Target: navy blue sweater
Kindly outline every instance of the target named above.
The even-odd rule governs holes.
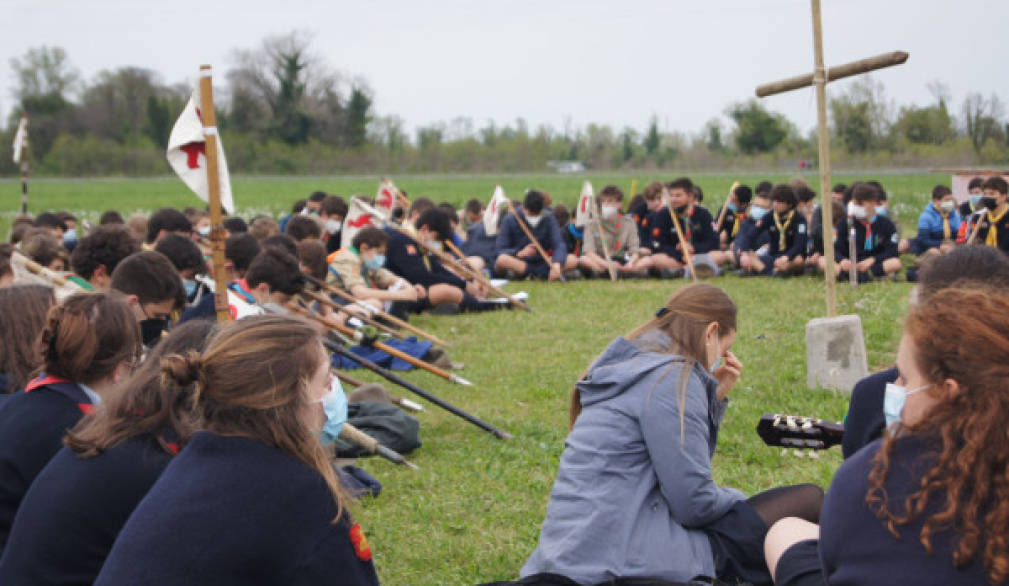
[[[898,376],[896,367],[862,378],[855,386],[851,394],[848,411],[844,420],[844,433],[842,441],[842,454],[847,459],[865,446],[882,436],[885,426],[885,418],[883,414],[883,407],[886,384],[895,382]]]
[[[768,254],[773,258],[784,256],[791,260],[799,256],[805,256],[807,245],[807,224],[804,216],[796,210],[785,226],[785,249],[780,249],[780,232],[774,218],[774,212],[770,212],[754,224],[753,228],[745,230],[741,227],[740,232],[737,236],[738,248],[743,251],[752,251],[760,246],[755,244],[762,240],[761,236],[765,236],[769,245]]]
[[[495,258],[496,260],[496,236],[488,236],[484,225],[481,220],[471,225],[467,231],[467,238],[461,249],[465,255],[481,257],[485,262],[488,269],[493,269]]]
[[[83,459],[67,447],[62,448],[36,478],[18,510],[7,547],[0,562],[0,584],[88,585],[93,583],[119,532],[135,508],[166,467],[172,457],[150,436],[142,436],[125,441],[95,457]]]
[[[696,205],[689,211],[685,223],[682,218],[680,228],[685,231],[685,236],[692,245],[696,254],[702,254],[718,248],[718,237],[713,228],[713,220],[707,209]],[[679,237],[670,215],[668,207],[663,207],[654,217],[652,245],[653,251],[657,253],[663,253],[675,258],[681,258],[682,252],[675,248],[679,243]]]
[[[819,549],[826,582],[832,586],[864,586],[906,584],[918,586],[964,584],[986,584],[985,573],[978,553],[964,569],[958,570],[953,566],[949,531],[937,531],[932,535],[933,555],[927,553],[920,541],[920,534],[924,519],[937,511],[935,504],[945,502],[945,493],[932,497],[924,513],[913,522],[898,528],[900,538],[896,540],[864,501],[868,490],[868,476],[873,459],[882,444],[879,440],[866,447],[844,462],[838,470],[825,498],[821,514]],[[922,438],[908,437],[898,440],[891,456],[889,471],[885,484],[888,495],[888,508],[898,514],[904,514],[904,499],[918,490],[922,476],[934,463],[936,446]],[[983,510],[977,516],[983,518]]]
[[[411,238],[388,227],[386,231],[389,236],[385,268],[414,285],[421,285],[427,288],[442,283],[465,289],[466,285],[465,281],[453,273],[444,268],[434,256],[428,254]]]
[[[0,551],[5,547],[18,507],[31,484],[50,459],[61,449],[63,436],[92,406],[88,397],[76,384],[52,378],[40,377],[28,385],[28,391],[9,396],[2,404],[0,411]]]
[[[869,231],[863,221],[855,220],[855,233],[856,263],[873,256],[877,262],[898,256],[898,236],[895,225],[888,218],[877,215],[869,225]],[[843,217],[835,232],[835,261],[840,261],[849,257],[849,217]],[[869,236],[868,246],[866,246],[867,232]]]
[[[116,541],[95,584],[105,586],[246,585],[373,585],[378,583],[367,544],[358,525],[352,525],[346,514],[335,524],[336,505],[322,477],[301,462],[275,448],[252,439],[198,432],[167,468],[131,516]]]
[[[542,220],[534,227],[528,224],[527,218],[522,210],[517,210],[533,235],[553,262],[563,263],[567,256],[568,252],[562,238],[559,226],[552,212],[543,211]],[[514,256],[531,242],[519,225],[514,215],[507,215],[501,223],[496,243],[496,253]],[[537,253],[531,257],[519,259],[529,263],[536,264],[543,262],[542,257]]]

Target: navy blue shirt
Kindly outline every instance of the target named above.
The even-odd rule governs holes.
[[[819,550],[826,582],[832,586],[889,586],[895,584],[911,584],[918,586],[964,584],[988,584],[982,562],[984,545],[964,569],[958,570],[953,566],[950,531],[938,529],[932,536],[933,554],[929,555],[919,539],[924,520],[937,511],[936,504],[945,502],[946,495],[942,492],[931,498],[922,515],[912,522],[898,527],[899,539],[894,538],[885,525],[870,509],[865,500],[868,490],[868,476],[881,443],[879,439],[844,462],[838,470],[825,498],[821,514]],[[884,486],[888,495],[888,508],[899,516],[905,512],[903,504],[907,496],[918,491],[922,477],[934,464],[939,442],[911,436],[897,440],[891,455],[888,474]],[[978,511],[978,518],[982,520],[986,511]]]
[[[481,220],[471,225],[467,231],[467,238],[461,248],[464,254],[468,256],[477,256],[483,259],[489,269],[493,268],[496,257],[496,236],[488,236],[484,225]]]
[[[385,268],[404,279],[412,285],[421,285],[427,288],[442,283],[465,289],[466,285],[465,281],[458,276],[444,268],[437,258],[427,253],[410,237],[388,227],[386,231],[389,237],[387,249]]]
[[[180,454],[175,457],[124,526],[95,583],[100,586],[256,585],[374,585],[378,583],[368,546],[359,526],[351,522],[347,514],[333,524],[338,509],[324,480],[316,471],[278,449],[249,438],[218,435],[205,431],[197,432]]]
[[[3,401],[0,411],[0,551],[5,547],[18,507],[31,484],[48,462],[62,448],[62,440],[67,430],[75,425],[93,407],[87,394],[75,384],[50,377],[40,377],[27,386],[28,391],[12,395]]]
[[[784,256],[791,260],[799,256],[805,256],[807,245],[807,226],[805,218],[801,213],[793,210],[792,217],[784,224],[785,240],[785,248],[781,249],[781,233],[775,221],[775,212],[768,212],[748,230],[740,230],[740,234],[737,239],[739,249],[743,251],[751,251],[758,247],[754,245],[761,240],[761,236],[766,235],[767,241],[769,245],[768,254],[772,257]]]
[[[542,213],[542,218],[535,227],[531,226],[522,210],[518,210],[530,231],[553,262],[564,263],[568,253],[557,222],[553,214],[544,209]],[[496,243],[496,251],[498,255],[503,254],[514,256],[531,242],[519,225],[515,216],[510,214],[504,218],[500,225]],[[537,253],[531,257],[520,259],[525,262],[535,264],[543,262],[542,257]]]
[[[898,376],[897,368],[892,368],[861,379],[852,390],[848,411],[844,420],[844,433],[842,441],[842,451],[844,458],[848,458],[865,446],[882,436],[885,426],[885,418],[883,414],[884,397],[886,384],[895,382]]]
[[[171,455],[150,435],[128,439],[92,458],[81,458],[67,446],[62,448],[36,478],[24,498],[15,518],[8,545],[0,562],[0,584],[30,584],[89,585],[93,583],[117,536],[130,515],[170,461]]]
[[[895,225],[886,217],[878,215],[869,223],[858,220],[854,221],[855,235],[856,263],[873,256],[877,262],[898,256],[898,236]],[[836,262],[848,258],[850,249],[849,240],[849,217],[843,217],[836,230],[834,245]]]
[[[688,213],[686,221],[680,218],[680,228],[685,231],[685,236],[694,248],[694,254],[702,254],[718,248],[718,237],[713,228],[713,220],[708,210],[695,204]],[[655,214],[653,228],[652,248],[654,252],[666,254],[675,258],[681,258],[682,252],[675,248],[679,243],[678,234],[673,224],[668,207],[664,207]]]

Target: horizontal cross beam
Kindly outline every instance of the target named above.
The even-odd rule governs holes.
[[[829,82],[883,68],[901,64],[907,61],[909,53],[901,51],[895,51],[841,65],[835,67],[827,68],[827,81]],[[764,97],[814,85],[814,74],[805,74],[757,86],[755,93],[757,97]]]

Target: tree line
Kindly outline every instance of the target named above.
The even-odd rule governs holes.
[[[500,126],[492,121],[480,126],[465,116],[407,131],[402,117],[375,112],[373,91],[362,77],[343,74],[311,49],[310,36],[292,33],[264,39],[257,48],[235,50],[216,95],[219,124],[232,172],[270,174],[368,172],[514,172],[546,170],[548,161],[577,160],[592,169],[666,169],[771,168],[816,163],[816,131],[803,134],[792,122],[753,99],[728,105],[724,119],[714,118],[697,131],[663,130],[654,115],[644,130],[597,125],[530,128],[522,118]],[[84,81],[62,48],[41,46],[10,60],[16,106],[0,136],[9,146],[21,112],[28,112],[31,120],[30,158],[37,173],[57,176],[156,175],[169,172],[163,154],[172,126],[190,94],[188,83],[165,83],[156,71],[132,65],[104,71]],[[999,97],[970,91],[959,106],[952,105],[949,88],[940,82],[929,83],[932,104],[895,106],[886,96],[883,84],[865,75],[840,92],[830,92],[829,110],[833,158],[838,165],[885,166],[1000,164],[1009,162],[1009,124]],[[18,174],[8,155],[0,158],[0,176]]]

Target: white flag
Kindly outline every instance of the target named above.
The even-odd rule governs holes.
[[[586,226],[594,216],[594,208],[595,202],[593,186],[589,181],[584,181],[583,186],[576,211],[574,226],[579,227]]]
[[[378,211],[383,214],[383,218],[388,219],[392,218],[392,211],[398,206],[397,189],[390,179],[383,178],[379,186],[375,199],[375,206]]]
[[[346,248],[350,246],[355,235],[362,229],[369,226],[379,228],[383,226],[385,222],[380,211],[369,205],[356,196],[350,198],[348,213],[344,223],[341,235],[341,248]]]
[[[500,209],[508,207],[509,201],[506,196],[503,189],[500,185],[496,185],[492,198],[484,211],[483,218],[484,225],[487,236],[495,236],[498,232],[500,216]]]
[[[28,120],[27,116],[22,116],[13,140],[13,162],[17,163],[21,163],[24,150],[27,146],[28,138]]]
[[[209,203],[209,189],[206,169],[205,140],[202,116],[200,109],[201,99],[198,83],[194,88],[190,99],[173,128],[168,142],[167,158],[172,168],[188,187],[202,200]],[[236,212],[231,190],[229,173],[221,139],[218,135],[217,141],[219,180],[221,205],[229,215]]]

